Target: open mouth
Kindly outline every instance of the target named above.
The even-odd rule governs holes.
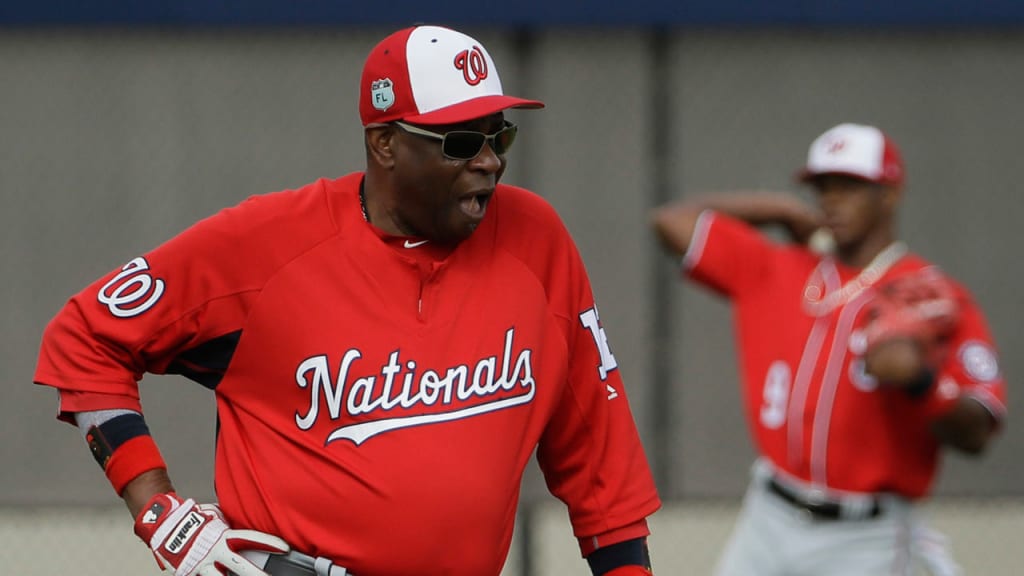
[[[471,219],[478,220],[482,219],[486,212],[486,208],[492,194],[491,192],[482,192],[461,197],[459,201],[459,205],[462,212]]]

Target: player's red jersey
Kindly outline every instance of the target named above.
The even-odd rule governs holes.
[[[747,224],[714,212],[702,213],[683,266],[691,277],[731,299],[737,327],[745,410],[757,449],[778,468],[805,481],[840,491],[893,492],[915,499],[928,493],[938,465],[939,445],[926,424],[952,405],[952,400],[962,394],[973,396],[1000,420],[1005,416],[1005,384],[999,371],[995,348],[984,318],[966,290],[953,282],[963,313],[950,345],[952,352],[937,373],[937,383],[924,398],[914,399],[901,391],[882,387],[863,371],[863,310],[879,283],[930,265],[915,254],[896,258],[877,282],[854,280],[860,272],[829,258],[822,258],[800,246],[776,244]]]
[[[200,222],[170,241],[103,278],[73,298],[46,330],[35,381],[61,389],[61,413],[110,408],[140,409],[137,384],[144,372],[185,374],[215,390],[220,421],[215,474],[218,499],[231,525],[279,535],[302,553],[326,556],[360,576],[439,574],[474,576],[499,573],[510,545],[522,473],[535,447],[551,492],[567,503],[575,535],[585,538],[641,522],[660,505],[582,262],[570,237],[549,203],[523,189],[499,184],[481,226],[444,259],[424,259],[381,237],[362,217],[358,192],[362,173],[332,181],[321,180],[298,190],[258,196]]]

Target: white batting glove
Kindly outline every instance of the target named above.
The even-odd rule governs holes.
[[[218,507],[210,504],[198,505],[191,499],[183,500],[173,493],[155,495],[146,505],[135,520],[135,534],[149,545],[161,568],[174,570],[175,576],[226,576],[231,573],[241,576],[267,576],[267,574],[238,553],[244,550],[257,550],[281,554],[289,551],[289,546],[282,539],[258,531],[230,529]]]

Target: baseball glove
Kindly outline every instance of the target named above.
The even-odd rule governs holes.
[[[865,331],[867,354],[879,345],[896,339],[911,340],[917,344],[930,368],[935,369],[941,364],[946,352],[946,343],[955,328],[960,316],[960,308],[953,285],[936,267],[929,267],[894,279],[877,287],[875,298],[867,305]]]

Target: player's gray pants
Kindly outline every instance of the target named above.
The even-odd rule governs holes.
[[[813,519],[805,512],[768,491],[767,479],[771,472],[768,464],[760,461],[753,466],[752,479],[732,534],[720,558],[715,576],[917,576],[924,571],[935,576],[959,576],[963,574],[950,555],[944,536],[926,527],[920,510],[906,500],[892,496],[883,498],[882,514],[876,518],[829,520]]]

